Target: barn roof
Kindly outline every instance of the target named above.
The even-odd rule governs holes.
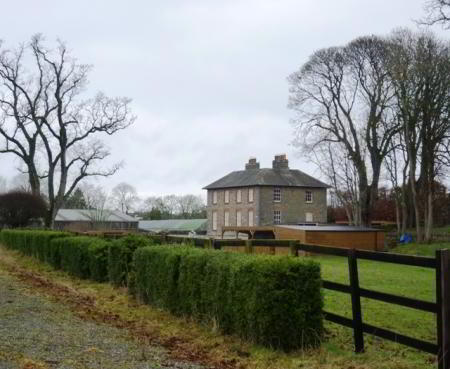
[[[206,229],[207,219],[172,219],[168,220],[149,220],[139,221],[139,229],[146,231],[155,232],[185,231],[205,231]]]
[[[138,222],[138,220],[133,217],[116,210],[115,211],[109,210],[103,210],[103,211],[92,209],[60,209],[57,214],[55,220],[56,221],[74,222],[79,221],[96,221],[96,220],[104,222]]]
[[[238,171],[234,171],[203,188],[206,189],[214,189],[238,187],[261,186],[299,187],[322,188],[328,188],[328,185],[309,175],[299,170],[285,169],[257,168],[259,169],[249,169]]]

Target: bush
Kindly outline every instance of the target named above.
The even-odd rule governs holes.
[[[60,267],[69,273],[80,278],[90,279],[101,282],[107,280],[107,253],[109,242],[98,238],[81,236],[79,237],[68,237],[51,241],[53,250],[58,250],[61,258],[61,262]]]
[[[13,228],[28,226],[31,221],[40,219],[45,217],[47,210],[47,205],[44,199],[37,195],[22,191],[11,191],[6,193],[0,194],[0,224],[3,224]]]
[[[76,237],[64,232],[33,230],[2,230],[0,233],[0,241],[8,248],[17,250],[26,255],[34,257],[53,266],[55,268],[64,270],[75,276],[82,278],[88,278],[97,281],[106,281],[108,277],[107,259],[109,242],[95,237]]]
[[[58,238],[67,237],[70,235],[64,232],[33,230],[9,230],[7,229],[0,232],[0,241],[8,248],[17,250],[26,255],[35,257],[42,261],[47,262],[55,267],[59,267],[60,261],[59,252],[54,250],[51,244],[51,240]]]
[[[134,235],[130,235],[125,237],[112,241],[108,250],[108,276],[111,283],[117,286],[125,286],[130,287],[131,281],[133,279],[131,270],[132,266],[133,253],[138,247],[148,246],[153,244],[152,240],[142,236]]]
[[[182,247],[156,246],[137,249],[134,256],[134,266],[136,273],[136,293],[138,298],[145,302],[167,309],[176,314],[193,316],[202,321],[214,321],[224,333],[235,333],[244,338],[263,345],[288,351],[299,348],[318,345],[323,334],[322,313],[323,300],[320,290],[321,285],[319,264],[291,257],[261,256],[236,254]]]

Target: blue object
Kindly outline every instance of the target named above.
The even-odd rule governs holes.
[[[404,233],[400,238],[400,243],[405,244],[411,243],[413,240],[412,235],[409,233]]]

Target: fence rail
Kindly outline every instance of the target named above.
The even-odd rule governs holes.
[[[217,240],[202,238],[193,239],[174,236],[163,236],[162,242],[190,242],[199,247],[207,247],[217,249],[221,249],[225,247],[245,247],[245,251],[251,253],[253,246],[265,246],[273,248],[289,248],[291,255],[299,256],[299,251],[311,253],[346,257],[348,261],[349,279],[349,285],[327,280],[322,280],[322,288],[343,293],[350,294],[352,306],[352,318],[345,317],[328,311],[323,312],[325,320],[348,327],[353,329],[355,352],[364,352],[364,333],[369,334],[414,348],[437,356],[438,369],[450,369],[450,250],[436,250],[436,258],[388,253],[324,246],[302,244],[297,241],[289,240]],[[436,302],[426,301],[363,288],[359,287],[358,259],[436,269]],[[411,337],[379,327],[364,323],[362,318],[361,297],[367,298],[436,314],[437,328],[437,344]]]

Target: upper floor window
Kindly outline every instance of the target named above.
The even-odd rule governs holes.
[[[217,191],[213,191],[213,197],[212,202],[213,204],[217,204]]]
[[[242,190],[240,189],[238,189],[236,193],[236,201],[237,203],[241,203],[242,201]]]
[[[248,202],[252,203],[254,200],[254,193],[253,188],[249,188],[248,191]]]
[[[281,222],[281,211],[277,210],[276,210],[274,212],[274,220],[273,218],[274,224],[280,224]]]
[[[224,224],[225,226],[229,226],[230,224],[230,222],[229,211],[225,211],[224,214]]]
[[[273,193],[273,201],[276,202],[280,202],[281,200],[281,189],[279,188],[274,188]]]
[[[229,203],[229,190],[225,190],[224,202],[227,204]]]
[[[312,191],[306,191],[305,194],[305,202],[308,203],[312,203],[313,201],[313,195]]]

